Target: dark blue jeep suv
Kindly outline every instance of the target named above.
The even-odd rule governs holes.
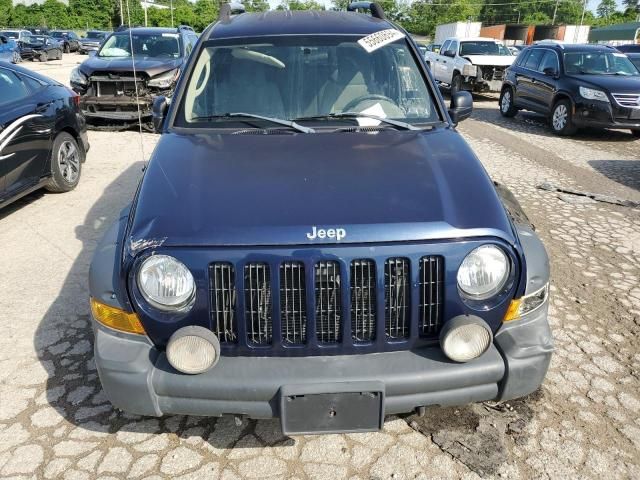
[[[554,345],[547,320],[549,265],[545,250],[512,194],[491,182],[480,162],[454,127],[472,112],[469,92],[458,92],[447,109],[417,47],[405,31],[386,20],[378,4],[357,3],[346,12],[274,12],[233,15],[224,7],[220,20],[203,31],[170,103],[160,97],[154,103],[155,124],[163,132],[131,206],[108,232],[96,252],[90,271],[91,303],[95,334],[95,359],[104,390],[114,405],[132,413],[158,416],[169,413],[215,416],[227,414],[257,418],[279,417],[286,434],[376,430],[381,428],[385,414],[422,410],[426,406],[509,399],[529,394],[541,385]]]

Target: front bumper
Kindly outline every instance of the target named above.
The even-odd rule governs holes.
[[[580,100],[574,106],[573,122],[580,127],[592,127],[618,129],[640,129],[640,108],[635,108],[623,107],[616,104],[598,101]]]
[[[152,98],[147,95],[141,95],[136,101],[136,98],[122,95],[123,96],[102,96],[98,97],[92,96],[81,96],[80,107],[86,118],[97,118],[113,120],[138,121],[138,115],[143,118],[147,118],[152,116]]]
[[[525,319],[503,325],[495,335],[494,344],[480,357],[468,363],[455,363],[446,358],[438,345],[407,351],[338,356],[288,357],[222,357],[214,369],[199,375],[184,375],[172,368],[163,352],[156,349],[147,337],[123,334],[106,328],[94,321],[95,339],[95,361],[105,393],[116,407],[132,413],[155,416],[166,414],[185,414],[201,416],[241,415],[253,418],[279,418],[282,392],[298,388],[332,392],[353,391],[353,384],[379,384],[384,394],[383,414],[411,412],[419,407],[434,405],[457,405],[490,400],[506,400],[527,395],[539,387],[547,371],[553,349],[553,343],[545,306]]]

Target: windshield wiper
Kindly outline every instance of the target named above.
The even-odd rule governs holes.
[[[243,118],[257,119],[262,120],[292,128],[303,133],[315,133],[314,129],[300,125],[293,121],[247,113],[236,112],[232,113],[224,113],[224,114],[196,117],[191,120],[198,121],[208,121],[217,119],[240,118],[245,117]]]
[[[369,118],[406,130],[421,130],[421,128],[406,122],[399,121],[377,116],[372,114],[353,112],[342,112],[340,113],[334,113],[322,115],[303,117],[297,118],[296,121],[330,119],[334,118],[338,119],[343,118],[353,119],[362,118]]]

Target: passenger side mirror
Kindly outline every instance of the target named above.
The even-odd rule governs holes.
[[[467,91],[460,91],[452,95],[449,111],[449,115],[453,123],[457,124],[461,121],[471,116],[473,109],[473,101],[471,93]]]
[[[545,67],[543,70],[544,75],[548,76],[555,77],[557,76],[557,72],[555,68],[553,67]]]
[[[443,52],[442,51],[442,55],[453,58],[455,57],[455,51],[451,50],[447,50]]]
[[[152,109],[152,117],[155,133],[161,133],[166,115],[168,109],[169,103],[168,99],[164,96],[159,96],[154,98]]]

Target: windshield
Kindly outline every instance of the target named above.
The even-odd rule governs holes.
[[[67,36],[67,32],[60,32],[54,31],[49,35],[55,38],[62,38],[66,36]]]
[[[87,39],[102,39],[104,38],[106,34],[101,32],[88,32],[86,36]]]
[[[133,47],[134,55],[157,58],[180,58],[179,33],[146,34],[132,33]],[[104,44],[97,55],[100,57],[130,57],[132,52],[129,32],[123,32],[111,36]]]
[[[3,31],[0,33],[5,36],[14,40],[19,38],[19,36],[18,32],[14,31]]]
[[[440,121],[432,96],[404,38],[368,53],[357,41],[360,37],[308,36],[286,36],[258,40],[254,43],[237,43],[221,46],[212,45],[202,50],[187,84],[177,123],[182,126],[202,126],[203,122],[229,121],[228,118],[210,118],[228,113],[239,112],[300,121],[308,117],[357,112],[413,123]]]
[[[621,53],[606,51],[608,52],[579,52],[565,53],[564,58],[565,70],[567,74],[582,74],[605,75],[640,75],[637,68],[631,63],[627,56]]]
[[[631,64],[632,62],[639,71],[640,71],[640,55],[635,56],[630,58]]]
[[[466,41],[461,43],[459,56],[474,55],[501,55],[512,56],[511,52],[504,45],[490,41]]]
[[[27,38],[28,43],[35,44],[43,44],[45,40],[45,37],[43,36],[31,36]]]

